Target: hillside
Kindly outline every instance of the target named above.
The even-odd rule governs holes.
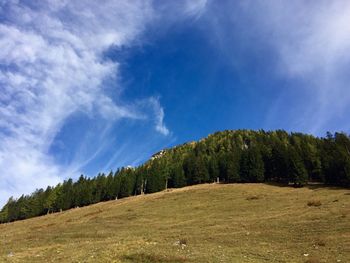
[[[89,206],[20,221],[0,225],[0,262],[6,262],[350,262],[350,191],[345,189],[313,186],[300,188],[281,187],[264,184],[203,184],[195,186],[126,198],[119,200],[103,202]]]
[[[0,212],[0,223],[16,221],[76,207],[80,207],[104,201],[113,200],[145,193],[153,193],[169,188],[179,188],[191,185],[216,182],[238,183],[277,182],[287,185],[292,184],[297,187],[303,186],[309,181],[322,183],[335,186],[350,187],[350,137],[344,133],[327,134],[326,138],[318,138],[311,135],[299,133],[288,133],[282,130],[270,131],[237,130],[233,131],[229,130],[215,133],[197,142],[188,143],[160,151],[143,164],[137,167],[128,167],[119,169],[115,172],[110,171],[108,175],[100,173],[94,178],[81,175],[77,181],[69,179],[53,187],[49,186],[45,189],[39,189],[30,195],[23,195],[18,199],[10,198]]]

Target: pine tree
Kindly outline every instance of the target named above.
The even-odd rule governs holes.
[[[241,161],[241,178],[242,182],[263,182],[264,180],[264,164],[260,151],[255,147],[251,147],[244,151],[243,150]]]
[[[218,163],[217,156],[213,154],[210,159],[209,162],[209,169],[208,167],[209,177],[210,181],[215,182],[216,180],[220,175],[219,165]]]
[[[289,173],[289,181],[293,183],[296,186],[300,186],[304,185],[307,181],[308,177],[303,161],[298,152],[293,148],[291,148],[289,152],[289,160],[290,158],[288,171]]]
[[[240,154],[237,149],[236,151],[229,154],[228,153],[227,166],[227,173],[226,171],[227,177],[227,182],[231,183],[235,182],[239,182],[241,181],[240,172]]]
[[[110,200],[115,199],[114,192],[114,175],[112,170],[108,175],[106,179],[105,188],[106,186],[105,195],[105,200]]]

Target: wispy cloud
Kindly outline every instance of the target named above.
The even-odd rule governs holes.
[[[316,3],[306,3],[302,1],[293,2],[284,5],[276,1],[262,7],[262,11],[265,15],[258,18],[266,21],[264,29],[267,34],[274,37],[267,41],[276,48],[280,58],[280,74],[301,80],[307,83],[303,88],[309,89],[313,96],[309,102],[308,109],[303,115],[301,123],[302,127],[311,132],[317,133],[333,128],[349,129],[350,126],[334,127],[333,119],[337,119],[337,123],[344,120],[343,114],[350,106],[350,94],[348,90],[348,73],[343,69],[348,67],[350,63],[350,3],[346,1],[323,1]]]
[[[170,134],[170,132],[168,128],[166,126],[164,122],[164,111],[159,101],[159,98],[152,97],[145,101],[147,106],[148,105],[152,108],[154,113],[153,116],[153,120],[155,127],[156,131],[166,136]]]
[[[308,96],[307,103],[292,105],[288,96],[283,96],[278,99],[273,111],[271,107],[268,119],[275,123],[279,123],[281,109],[279,105],[285,106],[286,102],[281,103],[280,99],[287,99],[292,111],[287,118],[291,129],[301,130],[318,134],[323,133],[328,129],[343,129],[350,130],[350,126],[346,122],[346,114],[350,114],[350,94],[348,90],[349,77],[346,69],[350,63],[350,6],[349,1],[276,1],[259,1],[224,1],[219,4],[212,1],[207,8],[202,24],[206,29],[213,44],[224,51],[226,56],[238,70],[244,66],[245,59],[261,53],[270,54],[271,59],[267,60],[268,67],[274,70],[273,74],[279,78],[295,84],[295,92],[299,93],[301,97]]]
[[[101,117],[112,120],[123,118],[141,118],[137,110],[121,104],[117,104],[104,93],[102,82],[107,78],[114,76],[118,70],[118,62],[102,61],[102,52],[112,45],[117,46],[126,45],[138,35],[152,18],[152,9],[148,1],[135,1],[131,4],[127,1],[105,1],[103,5],[89,1],[41,1],[36,4],[13,1],[2,1],[1,16],[5,18],[0,25],[0,95],[0,177],[1,205],[8,196],[7,192],[15,195],[32,191],[34,187],[42,187],[55,184],[70,171],[58,165],[48,152],[53,140],[68,117],[74,112],[99,113]]]
[[[199,17],[205,12],[208,2],[208,0],[186,0],[185,3],[184,8],[184,12],[188,15],[192,17],[198,18]]]
[[[11,195],[17,196],[22,193],[28,193],[37,188],[55,184],[64,178],[78,172],[82,167],[92,160],[102,151],[101,147],[108,146],[108,139],[99,137],[100,145],[89,148],[88,153],[82,148],[76,152],[84,155],[77,157],[67,166],[61,166],[49,152],[55,139],[71,116],[79,112],[91,118],[104,119],[106,123],[126,119],[146,121],[153,123],[154,129],[164,137],[171,133],[164,123],[164,111],[157,97],[144,98],[143,102],[123,102],[119,95],[121,91],[118,87],[119,61],[103,59],[108,48],[121,48],[138,42],[148,26],[166,18],[156,3],[146,0],[126,1],[108,0],[103,2],[83,0],[76,1],[56,0],[33,1],[3,0],[0,3],[0,184],[0,206]],[[206,1],[186,1],[179,1],[176,17],[197,16],[201,13]],[[112,92],[105,84],[107,80],[116,83]],[[163,5],[165,11],[172,13],[171,5]]]

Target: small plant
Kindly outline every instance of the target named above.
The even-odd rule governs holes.
[[[248,200],[256,200],[260,199],[259,196],[255,195],[250,195],[252,196],[249,196],[245,199]]]
[[[319,200],[311,200],[309,201],[308,201],[307,205],[310,206],[315,206],[316,207],[321,206],[321,201]]]
[[[182,245],[187,245],[187,239],[183,238],[182,238],[180,239],[179,240],[179,244]]]
[[[180,249],[185,249],[187,245],[187,239],[183,238],[181,238],[175,242],[174,245],[179,246],[182,248]]]
[[[327,244],[326,243],[324,240],[321,239],[317,241],[316,244],[317,245],[323,247]]]

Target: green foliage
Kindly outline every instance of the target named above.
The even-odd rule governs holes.
[[[158,159],[156,159],[151,166],[147,167],[146,178],[146,185],[145,189],[146,189],[145,193],[152,193],[160,191],[165,189],[167,182],[168,176],[169,176],[168,172],[168,168],[164,165],[162,165],[162,160]]]
[[[186,186],[186,179],[184,171],[181,165],[177,164],[174,164],[170,172],[169,185],[169,187],[177,188],[181,187]]]
[[[120,187],[118,195],[118,198],[121,198],[131,196],[134,192],[136,179],[134,170],[131,168],[122,168],[119,174],[118,175],[120,178]]]
[[[241,154],[240,152],[236,150],[235,152],[230,153],[226,155],[227,157],[226,163],[227,162],[226,181],[230,183],[241,182],[240,171],[240,166]]]
[[[241,170],[240,168],[241,180],[243,182],[260,182],[264,181],[264,162],[263,162],[261,154],[257,147],[251,147],[246,150],[243,151],[241,161]]]
[[[305,184],[307,182],[308,178],[307,172],[302,159],[301,157],[296,150],[292,148],[290,151],[289,155],[290,159],[289,164],[289,181],[293,183],[296,186],[301,186]]]
[[[0,223],[14,221],[68,209],[78,206],[83,206],[99,202],[145,193],[151,193],[170,188],[203,183],[214,182],[219,178],[221,182],[231,183],[240,182],[251,183],[273,181],[301,186],[310,181],[316,181],[331,185],[350,187],[350,137],[343,133],[327,134],[326,138],[319,138],[299,133],[288,133],[282,130],[265,132],[265,131],[238,130],[217,132],[198,142],[187,143],[173,148],[164,150],[156,154],[147,162],[136,168],[120,168],[115,173],[111,171],[107,176],[102,173],[91,179],[81,175],[75,183],[71,178],[54,187],[49,187],[45,190],[39,189],[27,196],[22,195],[19,199],[10,198],[0,212]]]

